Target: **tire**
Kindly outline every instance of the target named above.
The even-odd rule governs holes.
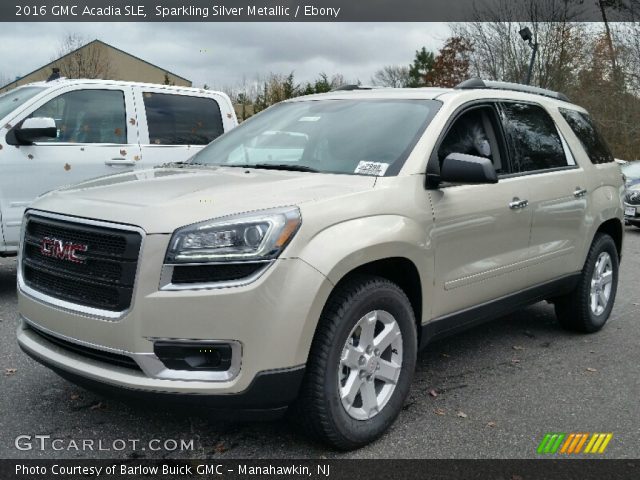
[[[372,276],[357,276],[347,281],[333,292],[324,309],[311,346],[307,368],[300,395],[293,410],[294,418],[308,434],[337,449],[346,451],[364,446],[381,436],[392,424],[400,412],[408,394],[415,368],[417,351],[417,331],[414,313],[408,298],[398,286],[385,279]],[[374,345],[383,337],[394,340],[389,346],[369,351],[366,346]],[[397,378],[395,383],[383,380],[384,376]],[[399,369],[389,369],[389,365],[400,365]],[[342,399],[341,393],[352,392]],[[376,338],[372,343],[368,338]]]
[[[555,304],[556,315],[560,323],[565,329],[585,333],[591,333],[599,331],[605,324],[609,317],[614,304],[617,289],[619,269],[619,256],[614,240],[607,234],[597,233],[591,246],[577,286],[571,293],[558,299]],[[595,269],[603,269],[603,271],[610,272],[610,283],[604,279]],[[597,292],[602,292],[603,296],[598,297]],[[592,293],[596,295],[595,305]],[[592,292],[592,282],[595,286]],[[606,296],[606,301],[602,300]]]

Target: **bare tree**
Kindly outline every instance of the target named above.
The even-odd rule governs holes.
[[[340,73],[338,73],[331,76],[330,85],[332,89],[351,83],[350,81],[346,80],[344,76]],[[356,80],[356,81],[352,82],[355,84],[360,84],[360,82]]]
[[[635,159],[640,158],[640,138],[637,134],[637,127],[640,122],[640,99],[634,91],[632,79],[624,74],[625,70],[618,70],[623,66],[628,64],[627,59],[633,56],[629,50],[614,42],[615,54],[618,61],[615,65],[611,60],[611,46],[610,39],[606,31],[602,31],[591,43],[590,55],[585,63],[585,67],[579,74],[579,82],[576,89],[570,93],[572,100],[588,109],[592,114],[617,157],[625,159]],[[621,83],[626,78],[627,83]]]
[[[371,80],[374,85],[388,87],[400,88],[409,86],[410,82],[409,68],[405,66],[388,65],[375,72]]]
[[[454,25],[454,35],[465,38],[473,44],[473,51],[470,56],[471,66],[471,74],[489,79],[516,82],[522,82],[527,71],[531,52],[529,45],[520,38],[518,31],[525,25],[507,21],[510,18],[524,18],[516,12],[526,12],[526,25],[530,27],[539,46],[533,77],[533,83],[539,86],[562,90],[581,67],[580,62],[585,56],[584,52],[588,45],[588,29],[585,25],[572,22],[578,13],[570,2],[563,0],[542,0],[535,2],[520,0],[500,0],[493,5],[499,5],[498,9],[489,15],[486,11],[482,12],[482,17],[492,16],[494,21],[472,22]]]
[[[69,78],[91,78],[108,79],[112,73],[112,69],[109,57],[102,44],[95,42],[89,42],[87,38],[77,34],[72,34],[67,35],[62,41],[58,50],[58,54],[57,58],[52,60],[54,63],[53,67],[59,68],[62,76]]]
[[[636,19],[636,21],[616,24],[614,28],[614,44],[618,58],[617,67],[621,72],[625,83],[631,92],[640,97],[640,19]]]
[[[493,11],[482,10],[478,15],[480,21],[454,25],[454,34],[470,41],[473,47],[470,59],[471,74],[489,79],[519,82],[525,77],[531,53],[529,45],[520,38],[518,31],[525,26],[530,27],[539,46],[533,72],[533,84],[567,93],[572,101],[588,109],[616,155],[620,158],[632,159],[640,157],[640,138],[636,133],[640,118],[640,27],[637,10],[623,10],[615,0],[591,0],[587,2],[575,2],[567,0],[496,0],[490,4],[498,7]],[[599,23],[578,23],[574,21],[580,15],[575,6],[582,8],[595,8],[603,21]],[[608,18],[619,18],[624,14],[628,23],[609,22]],[[513,18],[527,20],[520,24],[507,20]],[[640,6],[640,1],[625,2],[633,6]]]

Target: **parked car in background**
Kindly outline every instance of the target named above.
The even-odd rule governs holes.
[[[220,135],[236,126],[237,120],[230,100],[224,93],[190,88],[114,81],[61,79],[48,82],[33,83],[10,91],[0,96],[0,257],[17,253],[20,228],[24,210],[41,194],[62,186],[109,174],[146,168],[169,162],[184,161]]]
[[[626,188],[632,187],[636,185],[640,185],[640,161],[634,161],[632,162],[627,162],[623,165],[621,165],[621,169],[623,176]]]
[[[290,100],[272,107],[219,138],[186,163],[87,182],[45,194],[26,211],[18,275],[19,345],[26,353],[68,379],[91,388],[158,400],[171,399],[219,409],[245,409],[245,415],[283,414],[289,407],[308,432],[340,450],[357,448],[380,437],[400,413],[409,392],[419,349],[436,339],[544,299],[553,303],[560,324],[571,331],[596,332],[604,326],[614,305],[623,240],[622,180],[620,170],[585,110],[558,93],[525,86],[474,79],[454,89],[352,89]]]
[[[625,223],[628,225],[632,225],[640,227],[640,161],[636,161],[634,162],[628,162],[621,167],[625,184],[624,202],[625,212]]]

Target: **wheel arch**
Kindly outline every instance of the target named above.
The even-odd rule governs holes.
[[[623,236],[624,227],[621,220],[617,218],[610,218],[599,225],[595,233],[603,233],[609,235],[614,241],[618,255],[619,260],[622,254]]]
[[[410,299],[417,322],[421,323],[424,317],[429,313],[427,309],[432,291],[428,279],[433,277],[434,258],[429,229],[413,219],[398,215],[377,215],[347,221],[332,225],[317,234],[295,255],[311,265],[325,276],[333,286],[332,292],[353,275],[362,274],[379,276],[397,284]],[[323,302],[328,302],[331,292]]]
[[[337,283],[333,289],[336,290],[356,276],[360,275],[377,276],[383,278],[392,282],[402,289],[407,296],[411,304],[414,314],[417,326],[420,326],[422,317],[423,307],[423,302],[422,283],[418,269],[414,262],[405,257],[388,257],[368,262],[352,269],[344,275]]]

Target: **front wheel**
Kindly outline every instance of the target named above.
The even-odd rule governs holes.
[[[309,433],[336,448],[347,451],[367,444],[382,435],[398,416],[408,394],[415,367],[417,351],[417,337],[415,317],[409,299],[398,286],[386,279],[370,276],[360,276],[347,281],[334,292],[323,312],[310,352],[305,380],[295,409],[297,418]]]
[[[577,286],[574,291],[556,301],[555,308],[558,319],[563,327],[570,330],[588,333],[599,331],[609,318],[616,296],[618,280],[619,258],[615,243],[609,235],[600,233],[595,237],[591,246]]]

